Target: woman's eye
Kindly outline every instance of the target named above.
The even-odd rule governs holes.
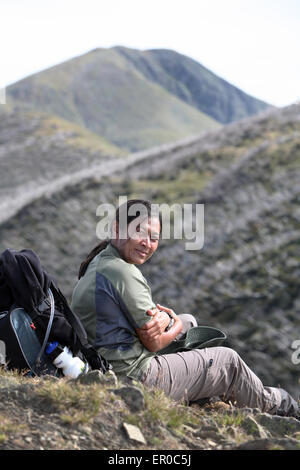
[[[146,231],[142,229],[140,229],[139,233],[141,237],[142,237],[146,238],[147,236],[147,231]]]

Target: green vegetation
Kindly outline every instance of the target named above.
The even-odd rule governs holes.
[[[27,108],[31,108],[59,116],[91,131],[101,136],[118,147],[131,151],[143,149],[162,143],[180,139],[191,134],[218,127],[218,123],[200,111],[182,101],[158,85],[147,79],[137,70],[115,49],[99,49],[24,79],[8,88],[8,101]]]
[[[146,410],[144,415],[146,420],[150,423],[158,422],[165,425],[170,428],[174,428],[178,431],[180,431],[183,425],[196,424],[197,420],[191,412],[190,414],[189,408],[181,404],[174,402],[166,397],[162,391],[154,389],[150,391],[145,390],[145,398]]]
[[[215,418],[218,425],[224,428],[228,427],[229,426],[233,426],[237,427],[241,425],[243,422],[245,415],[242,413],[237,413],[239,412],[232,414],[222,413],[218,414]]]
[[[104,390],[99,391],[96,386],[87,387],[62,380],[53,383],[49,381],[42,382],[37,389],[37,395],[46,401],[51,406],[58,408],[62,422],[67,424],[84,423],[89,422],[92,418],[96,416],[100,409],[101,404],[104,402]]]
[[[183,169],[178,174],[176,179],[164,174],[162,178],[131,180],[127,181],[126,188],[126,193],[130,199],[137,197],[142,193],[149,199],[158,204],[168,203],[171,204],[188,202],[194,199],[201,191],[204,187],[206,182],[210,179],[210,174],[205,174],[197,173],[191,170]]]
[[[101,152],[102,154],[113,155],[126,155],[126,153],[121,149],[107,141],[102,137],[92,132],[85,128],[56,116],[48,114],[40,114],[41,119],[41,123],[34,136],[38,138],[41,137],[50,138],[56,135],[65,137],[65,144],[76,149],[97,152]],[[29,112],[28,117],[35,118],[39,113]]]
[[[7,92],[8,106],[12,109],[14,105],[19,109],[32,109],[58,116],[98,135],[108,142],[127,151],[135,151],[174,141],[209,130],[217,129],[221,123],[227,123],[262,111],[267,105],[247,95],[213,74],[196,62],[172,51],[138,51],[117,47],[109,49],[98,49],[26,78],[8,87]]]
[[[160,49],[145,51],[138,51],[123,47],[117,47],[114,49],[121,54],[146,78],[158,84],[183,101],[199,110],[221,123],[226,124],[251,115],[258,113],[266,108],[267,104],[251,97],[217,76],[197,62],[190,58],[171,50]]]

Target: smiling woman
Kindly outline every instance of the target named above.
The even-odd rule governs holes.
[[[168,313],[157,308],[152,299],[151,292],[146,280],[136,265],[140,265],[147,261],[157,249],[161,227],[161,221],[159,216],[153,216],[150,202],[141,200],[130,200],[117,209],[112,229],[112,236],[110,240],[102,241],[94,248],[80,267],[79,274],[79,280],[73,292],[72,307],[79,315],[91,340],[98,349],[104,351],[116,373],[136,378],[140,378],[147,369],[153,355],[153,351],[168,344],[174,338],[169,338],[162,343],[157,344],[157,339],[166,328],[173,322]],[[181,323],[178,318],[178,327],[171,333],[178,334]]]
[[[160,230],[160,221],[156,218],[150,218],[146,217],[145,219],[141,220],[133,232],[132,221],[128,226],[128,232],[129,236],[122,240],[119,236],[119,225],[116,223],[116,236],[115,240],[111,242],[117,249],[125,261],[131,264],[141,264],[148,260],[157,249],[158,245]]]
[[[162,350],[176,340],[183,338],[190,328],[197,326],[195,318],[188,314],[176,315],[172,309],[154,303],[148,283],[137,266],[146,262],[158,248],[161,223],[159,215],[153,215],[149,201],[131,200],[120,206],[116,212],[111,239],[100,243],[80,266],[79,279],[73,293],[72,308],[79,316],[88,333],[88,339],[111,364],[117,375],[139,380],[147,386],[160,388],[168,395],[177,400],[191,402],[215,396],[220,396],[241,406],[257,407],[266,412],[289,415],[298,413],[298,404],[285,390],[264,386],[260,380],[249,368],[234,350],[224,347],[214,347],[164,354]]]

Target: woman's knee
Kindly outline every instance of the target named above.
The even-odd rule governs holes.
[[[217,356],[218,356],[222,363],[232,364],[236,366],[240,363],[241,359],[239,355],[234,349],[224,346],[219,346],[215,348],[214,347]]]

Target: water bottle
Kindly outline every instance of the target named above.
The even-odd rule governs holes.
[[[78,357],[74,357],[69,349],[65,345],[64,349],[58,342],[52,342],[48,344],[45,352],[49,357],[57,368],[61,368],[64,375],[70,378],[77,378],[80,374],[84,374],[88,372],[89,368],[88,364],[84,362]]]

